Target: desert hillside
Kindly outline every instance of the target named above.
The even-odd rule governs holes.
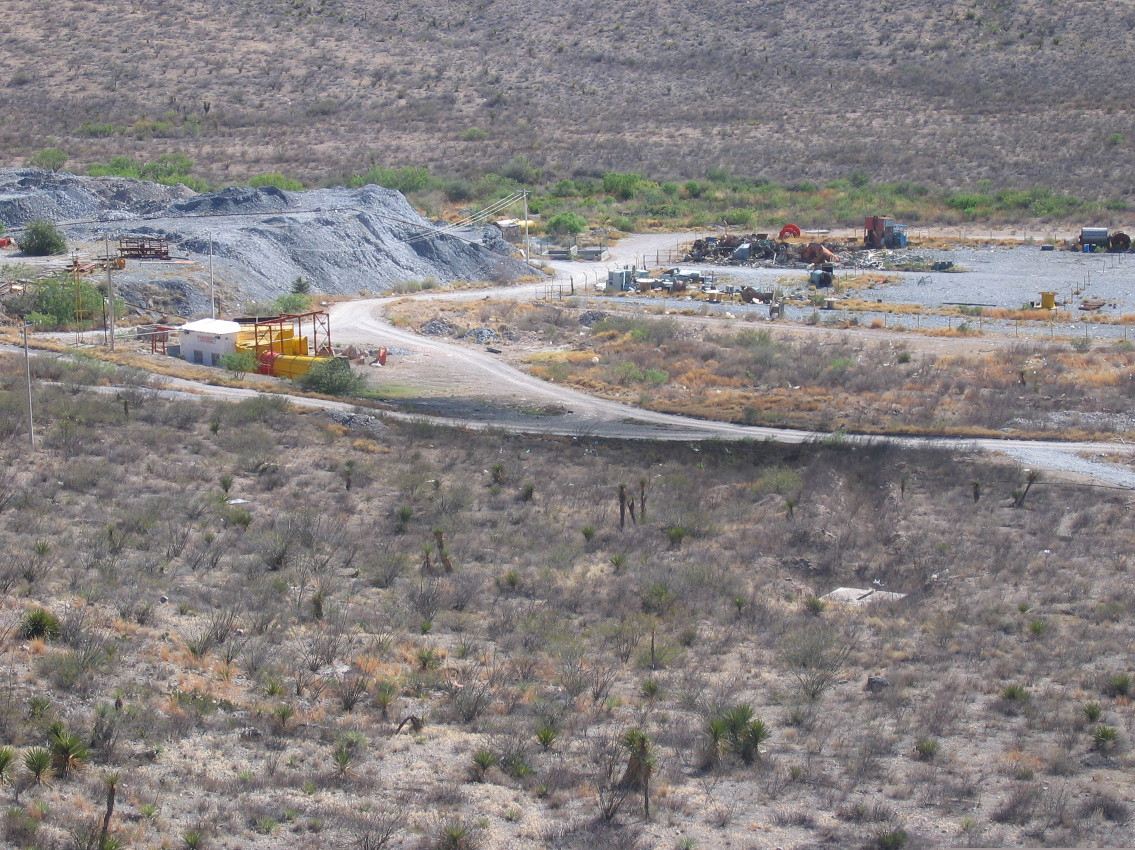
[[[296,413],[282,397],[255,396],[235,404],[153,392],[159,380],[88,358],[33,358],[37,451],[27,451],[22,357],[0,357],[0,655],[5,673],[0,703],[0,843],[9,848],[401,848],[417,850],[776,847],[1118,846],[1130,841],[1131,757],[1130,495],[963,456],[877,445],[690,442],[663,444],[449,432],[422,419],[383,426],[368,415]],[[825,595],[842,586],[879,599],[863,607]]]
[[[12,0],[6,7],[0,62],[5,108],[0,130],[0,165],[23,165],[31,153],[54,144],[69,152],[72,171],[121,153],[151,160],[164,153],[185,153],[210,181],[239,182],[259,173],[281,171],[313,184],[385,165],[423,165],[457,175],[500,168],[521,154],[548,175],[638,170],[657,178],[699,177],[713,167],[781,182],[838,178],[858,169],[878,180],[905,178],[967,188],[987,178],[1002,186],[1045,185],[1087,196],[1118,197],[1131,190],[1132,80],[1129,72],[1135,14],[1127,6],[1093,0],[1072,4],[1027,0],[810,4],[653,1],[603,5],[538,0],[520,7],[499,0],[377,3],[360,0],[224,0],[68,2],[45,14],[30,0]]]

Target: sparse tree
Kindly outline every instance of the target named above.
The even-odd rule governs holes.
[[[68,160],[68,154],[63,150],[57,147],[49,147],[41,150],[32,155],[29,159],[28,164],[34,168],[39,168],[55,172],[60,170]]]

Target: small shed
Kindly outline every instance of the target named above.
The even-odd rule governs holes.
[[[212,366],[219,366],[221,357],[225,354],[236,352],[238,335],[242,326],[236,322],[217,319],[203,319],[180,326],[182,358],[189,362]]]

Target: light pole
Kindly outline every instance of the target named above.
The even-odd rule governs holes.
[[[35,448],[34,433],[33,411],[32,406],[32,389],[30,369],[30,360],[28,340],[28,329],[32,324],[25,321],[22,327],[24,352],[25,356],[25,368],[27,395],[27,410],[29,443],[32,450]]]

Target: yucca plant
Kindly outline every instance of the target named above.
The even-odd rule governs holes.
[[[44,608],[36,608],[26,612],[20,619],[17,632],[19,638],[26,640],[37,639],[51,640],[60,637],[62,627],[59,618]]]
[[[0,747],[0,784],[4,784],[10,781],[10,770],[15,758],[15,754],[13,749],[8,747]]]
[[[294,709],[289,703],[281,703],[271,710],[272,715],[280,725],[281,729],[286,728],[287,723],[294,715]]]
[[[46,784],[53,774],[52,769],[52,755],[50,751],[41,747],[35,747],[26,752],[24,758],[24,766],[33,784],[40,785]]]
[[[1030,699],[1030,695],[1027,689],[1023,685],[1014,683],[1009,685],[1002,689],[1001,694],[1001,698],[1007,701],[1012,702],[1024,703]]]
[[[53,767],[60,777],[64,778],[70,774],[81,769],[89,759],[89,750],[79,735],[67,731],[62,725],[57,723],[52,725],[50,733],[50,747]]]
[[[472,756],[473,779],[478,782],[483,782],[486,772],[499,763],[499,757],[497,753],[487,748],[483,748],[476,751]]]
[[[1118,741],[1118,731],[1115,727],[1102,724],[1098,724],[1092,732],[1093,743],[1093,747],[1099,751],[1104,752],[1109,751],[1115,747]]]
[[[752,708],[747,704],[739,704],[721,716],[725,723],[729,748],[746,764],[752,764],[759,756],[759,747],[768,738],[770,733],[763,721],[754,718]]]
[[[345,779],[350,770],[354,761],[354,753],[351,747],[341,742],[335,746],[332,752],[332,758],[335,764],[336,774],[339,779]]]
[[[553,726],[549,724],[540,727],[536,732],[535,736],[537,741],[544,751],[550,751],[559,736],[558,730]]]
[[[437,652],[431,647],[425,647],[418,650],[416,654],[419,669],[423,671],[437,668],[440,664],[441,659]]]
[[[375,705],[379,708],[383,720],[389,720],[389,710],[398,696],[400,690],[396,681],[389,679],[382,679],[375,684],[373,692]]]
[[[921,761],[929,761],[934,759],[937,754],[938,748],[938,741],[933,738],[924,738],[916,742],[914,749],[916,758]]]
[[[705,760],[705,767],[714,767],[719,763],[728,733],[728,727],[723,717],[713,717],[706,724],[705,731],[708,738]]]

